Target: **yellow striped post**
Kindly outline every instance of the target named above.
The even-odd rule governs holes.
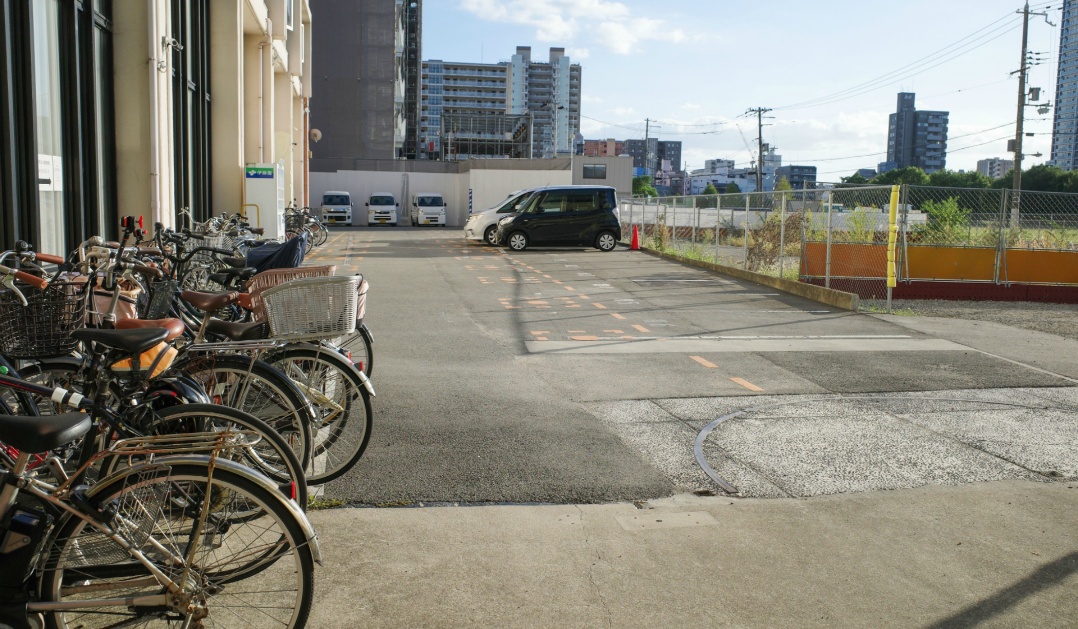
[[[896,286],[896,261],[897,225],[897,215],[900,187],[897,185],[892,186],[889,210],[889,226],[887,260],[887,296],[888,314],[891,310],[892,289]]]

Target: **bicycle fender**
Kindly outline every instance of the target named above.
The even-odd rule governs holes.
[[[213,402],[209,396],[195,380],[184,374],[177,374],[158,378],[151,381],[146,396],[147,401],[165,397],[177,398],[182,403],[203,403],[208,404]]]

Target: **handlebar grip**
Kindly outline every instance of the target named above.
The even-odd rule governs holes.
[[[200,241],[205,240],[204,236],[199,234],[189,233],[185,231],[185,235],[191,239],[200,240]]]
[[[13,276],[18,280],[31,285],[40,290],[45,290],[48,286],[49,282],[43,278],[21,271],[16,271]]]
[[[138,264],[132,266],[133,270],[147,277],[153,277],[160,280],[164,275],[160,269]]]
[[[49,254],[39,253],[34,253],[35,260],[51,264],[61,265],[65,262],[65,258]]]

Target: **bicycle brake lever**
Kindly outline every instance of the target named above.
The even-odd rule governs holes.
[[[24,295],[14,283],[14,273],[10,274],[6,274],[0,282],[4,287],[14,291],[19,298],[23,307],[27,307],[28,303]]]

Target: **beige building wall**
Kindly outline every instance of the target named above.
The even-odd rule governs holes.
[[[307,141],[306,114],[310,80],[310,27],[312,16],[308,0],[214,0],[208,4],[211,112],[209,139],[212,214],[239,212],[244,202],[244,165],[251,163],[284,161],[286,201],[306,202]],[[176,222],[173,170],[174,128],[171,77],[173,56],[165,44],[173,32],[169,0],[116,0],[113,23],[117,144],[117,199],[121,215],[140,214],[173,227]],[[287,29],[285,9],[293,6],[292,29]]]

